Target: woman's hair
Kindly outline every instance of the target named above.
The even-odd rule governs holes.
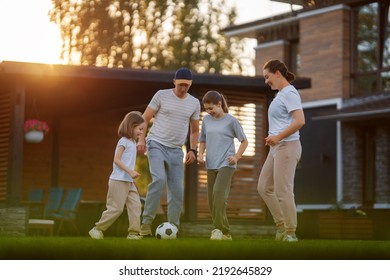
[[[288,70],[285,64],[279,60],[270,60],[264,64],[263,69],[268,69],[268,71],[272,73],[276,73],[276,71],[279,71],[286,80],[290,83],[295,80],[295,76],[292,72],[288,71]]]
[[[142,113],[137,111],[133,111],[126,114],[126,115],[120,124],[118,128],[118,136],[132,139],[136,140],[133,137],[133,129],[144,122],[144,118],[142,117]]]
[[[228,113],[228,108],[226,100],[224,96],[218,92],[216,91],[208,91],[204,96],[202,100],[202,104],[209,103],[216,105],[220,102],[221,102],[221,106],[224,112],[227,113]]]

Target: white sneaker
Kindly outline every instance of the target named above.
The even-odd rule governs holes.
[[[223,239],[223,235],[222,231],[218,229],[214,229],[211,234],[210,240],[221,240]]]
[[[283,241],[284,237],[285,239],[286,234],[285,230],[278,229],[276,232],[275,236],[275,240],[278,241]]]
[[[103,232],[99,230],[94,227],[95,228],[92,228],[89,232],[89,234],[92,239],[103,239],[104,237]]]
[[[222,240],[232,241],[232,236],[229,234],[223,234]]]
[[[143,238],[144,237],[136,234],[128,234],[127,239],[132,240],[139,240]]]
[[[296,234],[292,235],[286,234],[282,241],[287,242],[298,242],[298,238],[294,235]]]

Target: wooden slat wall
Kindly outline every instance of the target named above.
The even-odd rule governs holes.
[[[8,177],[9,147],[10,135],[11,113],[11,96],[10,92],[2,92],[0,95],[0,202],[5,201],[6,199],[8,181]]]
[[[266,155],[266,150],[264,144],[267,126],[266,114],[267,108],[266,97],[258,94],[254,95],[245,95],[234,92],[221,92],[226,97],[228,104],[230,113],[239,119],[242,126],[243,126],[249,142],[247,152],[252,151],[251,155],[244,156],[240,161],[237,169],[234,175],[228,202],[227,214],[230,220],[238,219],[261,220],[265,220],[265,206],[257,191],[257,183],[259,174]],[[210,219],[210,212],[208,208],[207,195],[207,177],[205,167],[199,167],[199,171],[198,180],[199,184],[198,188],[197,211],[198,219]],[[235,110],[244,106],[248,106],[252,109],[247,112],[244,110]],[[250,124],[253,119],[255,125],[245,128],[244,123]]]

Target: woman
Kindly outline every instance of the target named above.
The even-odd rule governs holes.
[[[269,107],[268,112],[269,133],[265,140],[265,145],[270,147],[268,155],[260,174],[258,184],[258,191],[271,213],[277,228],[275,240],[292,242],[299,241],[295,233],[297,226],[297,214],[294,196],[294,179],[296,167],[301,155],[302,150],[300,141],[299,130],[305,123],[304,115],[299,94],[295,87],[290,84],[295,78],[295,75],[289,71],[284,63],[278,60],[269,60],[263,67],[263,73],[266,83],[274,90],[279,90]]]

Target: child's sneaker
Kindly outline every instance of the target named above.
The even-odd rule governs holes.
[[[153,234],[151,228],[151,224],[142,224],[141,227],[140,235],[144,237],[149,237],[153,236]]]
[[[132,240],[139,240],[143,238],[142,236],[135,234],[128,234],[127,239]]]
[[[298,239],[295,234],[291,235],[290,234],[286,234],[284,238],[283,239],[284,242],[298,242]]]
[[[210,240],[221,240],[223,239],[223,235],[222,231],[218,229],[214,229],[211,234]]]
[[[103,232],[99,230],[94,227],[95,228],[92,228],[89,232],[89,234],[92,239],[103,239],[104,237]]]

